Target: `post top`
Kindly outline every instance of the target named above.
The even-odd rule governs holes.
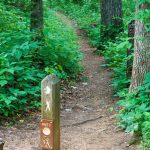
[[[55,74],[51,74],[47,76],[42,80],[42,83],[46,82],[50,82],[51,84],[55,84],[59,82],[60,80]]]

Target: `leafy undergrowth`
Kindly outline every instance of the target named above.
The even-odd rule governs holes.
[[[149,144],[150,138],[150,97],[149,93],[150,93],[149,89],[150,85],[150,73],[148,73],[145,77],[144,85],[139,87],[137,91],[135,92],[129,93],[128,90],[129,92],[130,79],[127,79],[126,75],[127,67],[127,60],[133,59],[133,54],[128,57],[127,56],[127,49],[131,48],[131,43],[128,42],[128,39],[126,32],[120,34],[116,40],[115,42],[109,42],[105,45],[106,51],[100,52],[103,54],[107,64],[103,64],[103,66],[109,67],[111,68],[113,72],[112,77],[112,85],[116,90],[116,92],[115,96],[119,96],[121,100],[116,103],[120,105],[122,109],[120,111],[118,117],[119,120],[118,125],[126,131],[124,132],[126,132],[137,135],[142,138],[141,139],[142,143],[141,141],[140,149],[142,149],[149,150],[150,146],[150,142]]]
[[[100,3],[98,0],[88,1],[83,1],[83,3],[81,5],[75,4],[70,0],[69,1],[63,0],[60,1],[62,2],[51,1],[51,8],[52,6],[54,10],[55,9],[59,11],[61,11],[65,13],[70,16],[73,20],[75,20],[77,24],[78,24],[80,28],[84,30],[90,38],[89,39],[92,46],[97,47],[99,46],[100,30],[100,11],[99,6],[100,8]]]
[[[119,120],[118,125],[123,128],[126,132],[131,133],[137,135],[142,138],[141,139],[141,144],[139,148],[142,149],[149,150],[150,148],[150,97],[149,93],[150,93],[149,89],[150,85],[150,73],[145,74],[145,80],[143,85],[139,87],[137,91],[135,92],[129,93],[128,90],[129,92],[130,79],[127,79],[126,75],[127,65],[126,65],[128,60],[133,60],[133,54],[127,57],[127,49],[131,49],[131,43],[129,43],[129,39],[127,34],[128,30],[128,23],[134,18],[134,14],[135,13],[130,10],[134,10],[134,3],[132,0],[132,5],[126,9],[129,4],[129,2],[125,1],[123,2],[124,8],[124,32],[119,35],[118,36],[115,41],[111,42],[107,41],[109,42],[104,43],[106,50],[102,52],[105,58],[106,62],[105,66],[111,67],[113,72],[112,77],[112,86],[116,89],[116,93],[115,95],[120,97],[121,100],[117,104],[120,105],[122,109],[120,111],[118,116]],[[143,17],[144,19],[144,15],[143,13]]]
[[[149,89],[150,85],[150,73],[148,73],[145,77],[144,85],[138,88],[139,89],[135,92],[130,93],[128,92],[128,88],[130,81],[130,80],[126,78],[126,62],[128,59],[132,59],[132,55],[127,58],[126,57],[126,50],[131,47],[131,45],[128,41],[128,38],[124,36],[126,35],[125,34],[121,34],[117,41],[113,43],[110,42],[106,47],[107,51],[103,52],[103,54],[107,63],[102,65],[104,66],[111,67],[113,72],[112,77],[112,85],[116,90],[116,92],[115,96],[119,96],[121,100],[117,102],[119,106],[120,105],[122,109],[120,111],[118,116],[119,120],[118,125],[126,131],[124,132],[126,132],[140,136],[142,141],[141,148],[142,150],[143,148],[147,150],[150,148],[150,142],[149,144],[150,138],[150,98],[149,93],[150,93]]]
[[[50,10],[47,9],[45,16],[46,17],[44,34],[45,36],[45,47],[40,52],[45,61],[46,66],[46,71],[49,73],[54,73],[60,78],[75,77],[81,70],[81,66],[79,66],[79,62],[82,58],[82,54],[79,51],[79,46],[77,42],[77,37],[72,28],[68,26],[67,26],[61,22],[61,19],[56,17],[56,12],[51,10]]]
[[[29,13],[21,11],[15,7],[7,6],[0,2],[1,25],[0,23],[0,88],[0,119],[12,117],[25,112],[36,110],[40,105],[40,83],[43,78],[48,74],[54,73],[60,78],[65,79],[69,77],[75,77],[81,70],[81,66],[78,64],[82,57],[82,55],[80,54],[76,36],[72,29],[62,23],[55,15],[55,11],[48,11],[45,15],[44,36],[44,42],[41,43],[32,39],[34,33],[30,33],[30,22]]]

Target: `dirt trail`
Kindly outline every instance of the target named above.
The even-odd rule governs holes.
[[[83,64],[85,69],[84,74],[83,80],[73,85],[69,88],[64,88],[61,97],[61,150],[136,150],[135,146],[127,147],[131,137],[119,129],[116,125],[116,112],[111,110],[116,110],[118,109],[115,104],[116,100],[113,96],[112,92],[113,90],[111,86],[111,74],[109,70],[100,66],[100,63],[104,62],[103,58],[93,53],[94,49],[89,45],[88,40],[81,30],[76,28],[70,20],[61,14],[57,14],[64,22],[74,28],[78,35],[79,39],[79,43],[81,47],[81,51],[84,53],[84,57]],[[38,114],[33,117],[31,116],[28,120],[23,123],[27,125],[16,125],[8,129],[7,129],[1,127],[0,133],[0,137],[3,137],[6,141],[4,150],[39,150],[39,138],[38,123],[40,119],[40,115]]]

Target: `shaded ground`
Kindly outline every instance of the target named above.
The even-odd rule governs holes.
[[[128,147],[131,137],[119,129],[116,125],[116,111],[111,110],[118,110],[117,106],[115,105],[116,99],[113,97],[110,77],[111,75],[110,71],[106,68],[100,67],[100,63],[104,62],[103,58],[93,53],[94,49],[89,46],[88,40],[85,36],[80,29],[75,29],[78,35],[79,39],[79,43],[81,46],[81,50],[85,55],[83,63],[85,69],[83,79],[79,82],[68,87],[64,87],[62,90],[61,99],[61,150],[134,150],[138,149],[134,146]],[[0,133],[0,137],[4,138],[6,142],[4,150],[39,150],[39,136],[38,125],[40,118],[40,114],[36,114],[28,118],[27,121],[20,121],[20,125],[16,125],[8,129],[2,128],[1,126]],[[65,23],[73,27],[75,27],[70,20],[61,14],[57,14]]]

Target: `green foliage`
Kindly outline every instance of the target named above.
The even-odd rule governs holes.
[[[52,73],[53,72],[57,74],[60,78],[65,78],[69,76],[74,76],[81,71],[81,68],[78,62],[81,60],[82,56],[80,52],[79,51],[79,47],[77,42],[77,38],[75,34],[73,29],[70,27],[65,25],[60,18],[56,17],[56,12],[51,10],[46,10],[47,14],[45,14],[46,18],[45,25],[44,33],[45,41],[45,45],[43,49],[40,52],[43,58],[45,63],[48,68],[47,69],[48,73]],[[51,35],[50,33],[51,31]]]
[[[147,149],[150,148],[150,112],[146,112],[148,113],[145,113],[144,118],[145,121],[143,122],[142,127],[142,138],[143,136],[142,143],[142,147],[146,149],[147,147]]]
[[[90,0],[86,1],[84,0],[82,5],[75,4],[71,1],[62,0],[58,5],[55,1],[51,2],[53,7],[57,10],[63,11],[64,12],[70,16],[71,18],[75,20],[82,30],[86,31],[86,32],[89,37],[90,41],[93,46],[98,47],[99,43],[100,33],[100,23],[99,25],[100,19],[100,11],[99,6],[100,8],[100,2],[97,0],[92,1]]]
[[[11,115],[16,115],[17,113],[21,113],[29,109],[33,109],[39,107],[40,103],[39,101],[40,97],[40,82],[45,75],[45,73],[38,69],[38,64],[32,62],[32,53],[35,49],[39,48],[39,44],[36,42],[31,40],[32,35],[29,30],[28,23],[29,23],[29,19],[25,17],[24,13],[16,9],[7,9],[1,2],[0,5],[1,22],[0,29],[0,69],[1,67],[0,74],[0,109],[1,109],[0,113],[1,117],[7,117]]]
[[[107,63],[102,65],[104,66],[111,67],[113,71],[112,77],[113,77],[112,85],[115,87],[116,91],[116,95],[123,99],[118,102],[118,103],[122,108],[118,116],[120,120],[119,125],[121,127],[127,132],[128,132],[140,135],[142,140],[141,149],[146,149],[146,150],[150,149],[150,95],[150,73],[149,73],[145,76],[145,80],[143,85],[139,87],[137,91],[132,93],[128,93],[128,86],[130,82],[131,81],[126,78],[126,64],[127,60],[132,59],[134,59],[132,55],[127,58],[127,49],[131,47],[131,45],[128,41],[127,33],[128,29],[128,23],[132,20],[134,20],[135,12],[132,10],[135,10],[135,1],[132,1],[130,6],[129,1],[123,0],[124,6],[124,24],[125,29],[124,33],[120,34],[117,39],[113,42],[109,42],[108,40],[104,40],[106,41],[104,44],[106,50],[102,52],[105,58],[106,62]],[[149,17],[149,10],[144,10],[146,11],[141,11],[137,17],[139,19],[145,22],[146,25],[149,25],[149,22],[147,21]],[[149,31],[148,28],[147,31]],[[126,7],[129,6],[131,7]]]
[[[135,12],[136,6],[135,7],[136,3],[136,2],[137,1],[133,0],[128,1],[130,0],[125,0],[121,1],[123,2],[123,15],[124,17],[123,18],[125,27],[127,27],[129,22],[132,20],[134,20],[135,16]]]
[[[141,135],[143,143],[144,148],[146,149],[150,148],[149,139],[150,141],[150,134],[149,136],[150,130],[149,126],[150,118],[150,73],[147,74],[145,78],[144,85],[138,88],[138,91],[132,93],[128,93],[128,85],[130,82],[130,80],[126,79],[126,62],[129,58],[126,58],[126,54],[127,48],[131,48],[131,44],[128,42],[128,38],[125,36],[123,39],[123,34],[120,35],[122,36],[118,38],[115,43],[110,43],[106,45],[106,47],[107,51],[103,52],[104,58],[105,56],[106,64],[101,65],[104,66],[111,67],[113,71],[112,78],[113,76],[112,84],[116,90],[117,94],[116,95],[123,99],[118,102],[118,103],[122,108],[118,116],[120,120],[119,125],[121,127],[127,132],[134,133]],[[131,60],[131,56],[129,56],[130,57]]]
[[[39,85],[40,81],[44,76],[44,74],[41,74],[38,69],[37,69],[32,65],[32,61],[24,58],[15,61],[16,58],[14,58],[14,61],[12,61],[13,57],[17,56],[11,56],[13,55],[8,53],[7,54],[3,53],[1,53],[0,58],[0,69],[1,67],[0,76],[0,87],[1,85],[0,92],[0,107],[1,111],[0,114],[4,114],[4,116],[8,116],[17,114],[18,113],[22,113],[19,111],[24,111],[38,107],[39,107],[40,103],[36,100],[38,100],[40,96],[39,90],[40,92],[40,87]]]
[[[111,67],[113,71],[112,78],[113,78],[113,82],[112,84],[117,91],[122,90],[122,89],[127,87],[127,85],[129,82],[130,81],[126,79],[126,60],[127,62],[126,53],[127,49],[131,47],[131,45],[128,41],[127,35],[122,33],[117,39],[115,42],[116,43],[110,42],[109,41],[105,47],[106,51],[102,52],[104,53],[100,52],[103,54],[106,61],[106,64],[101,65],[104,66]]]
[[[143,145],[146,149],[150,148],[150,142],[149,144],[150,136],[150,114],[150,88],[149,90],[150,84],[150,74],[149,72],[146,76],[144,85],[139,87],[137,91],[132,93],[128,93],[127,91],[122,91],[118,93],[119,96],[123,98],[123,100],[121,100],[117,103],[123,107],[119,115],[119,117],[121,120],[119,124],[119,125],[125,129],[126,129],[126,132],[136,133],[140,134],[143,138]]]
[[[7,4],[7,10],[9,7],[8,6],[11,6],[10,9],[12,9],[12,6],[21,10],[26,12],[30,11],[30,8],[31,0],[18,0],[20,1],[16,0],[0,0],[0,2],[4,3],[6,6]]]
[[[0,3],[0,16],[1,20],[0,29],[0,85],[0,114],[1,118],[13,116],[17,114],[22,114],[26,111],[30,110],[34,110],[40,106],[40,84],[42,79],[48,74],[54,73],[60,78],[74,77],[78,74],[81,69],[79,62],[81,59],[81,54],[80,54],[76,36],[73,31],[73,29],[69,28],[64,24],[63,25],[62,20],[58,19],[55,12],[47,10],[45,15],[44,34],[45,37],[43,41],[34,41],[33,38],[35,33],[30,33],[30,18],[29,14],[22,11],[20,7],[17,6],[13,7],[16,2],[12,0],[5,3]],[[29,6],[26,3],[25,6]]]

